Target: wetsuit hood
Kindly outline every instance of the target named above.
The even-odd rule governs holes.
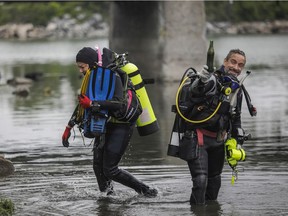
[[[89,47],[84,47],[77,53],[76,58],[76,62],[82,62],[88,64],[91,69],[96,63],[97,65],[98,59],[98,55],[97,51]]]

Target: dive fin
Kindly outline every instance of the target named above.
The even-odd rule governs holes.
[[[97,70],[97,74],[93,73],[94,78],[90,81],[94,81],[92,84],[92,88],[89,89],[89,90],[92,96],[93,95],[90,99],[96,101],[100,101],[111,100],[113,97],[115,89],[115,82],[116,76],[114,72],[109,69],[101,68],[103,67],[98,67]],[[93,79],[97,78],[96,79],[96,80]]]
[[[87,91],[87,95],[91,101],[104,101],[113,99],[115,88],[116,76],[115,72],[114,72],[109,69],[98,66],[97,69],[96,69],[91,72],[88,90]],[[108,118],[108,111],[106,110],[100,110],[100,111],[91,115],[91,119],[90,130],[93,135],[100,135],[104,133],[105,133],[105,128],[106,122]]]

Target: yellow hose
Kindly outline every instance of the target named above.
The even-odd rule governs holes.
[[[91,70],[90,72],[90,68],[86,73],[82,81],[80,91],[81,94],[86,94],[88,86],[90,76]],[[76,119],[77,122],[81,122],[83,118],[84,114],[84,110],[85,110],[83,107],[78,105],[78,110],[77,114]]]
[[[179,96],[180,92],[182,89],[186,81],[189,77],[186,77],[182,82],[179,87],[176,94],[176,108],[179,115],[186,121],[190,123],[192,123],[197,124],[205,122],[212,118],[217,112],[219,109],[222,103],[221,100],[218,104],[215,110],[211,115],[204,119],[200,120],[192,120],[187,118],[181,113],[178,102],[179,100]]]

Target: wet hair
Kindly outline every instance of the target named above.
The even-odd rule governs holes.
[[[246,62],[246,57],[245,52],[239,49],[231,49],[225,58],[225,60],[226,60],[230,59],[233,54],[237,54],[242,55],[245,59]]]
[[[98,55],[97,51],[89,47],[84,47],[77,53],[76,58],[76,62],[82,62],[88,64],[91,69],[96,63],[97,65],[98,59]]]

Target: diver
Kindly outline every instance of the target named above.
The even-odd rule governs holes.
[[[203,69],[199,72],[195,71],[196,75],[185,87],[186,91],[186,95],[182,94],[178,107],[180,109],[185,120],[181,118],[178,124],[183,133],[179,137],[180,142],[179,149],[179,157],[187,161],[193,184],[190,200],[190,205],[199,204],[204,204],[209,200],[217,200],[218,195],[221,185],[221,174],[224,166],[225,158],[225,142],[230,139],[236,140],[235,142],[243,144],[243,137],[244,131],[241,125],[241,109],[243,94],[243,90],[237,77],[240,75],[246,63],[246,57],[244,52],[238,49],[231,49],[225,58],[221,67],[217,70],[208,71],[208,66],[204,65]],[[251,105],[253,114],[256,115],[256,108]],[[193,118],[193,122],[188,120]]]
[[[148,186],[134,177],[134,176],[127,171],[119,168],[118,165],[130,141],[137,117],[142,111],[138,102],[136,110],[135,118],[129,116],[129,120],[122,116],[121,121],[117,120],[117,116],[122,109],[125,114],[127,111],[127,101],[130,101],[132,105],[134,100],[138,100],[136,96],[130,100],[123,97],[123,82],[121,70],[112,71],[111,73],[114,81],[112,87],[107,88],[107,91],[114,91],[112,99],[105,98],[102,100],[94,100],[87,96],[85,84],[85,78],[94,71],[102,68],[105,73],[112,61],[110,56],[101,55],[100,49],[95,50],[89,47],[85,47],[80,50],[76,56],[76,63],[80,71],[84,76],[81,88],[81,94],[78,98],[79,102],[62,136],[62,142],[64,147],[68,147],[69,143],[68,140],[71,134],[71,130],[76,124],[81,125],[85,119],[86,114],[89,113],[92,115],[92,119],[103,111],[105,111],[104,115],[106,120],[104,132],[100,136],[89,132],[85,134],[85,125],[84,128],[84,134],[86,137],[95,138],[93,150],[93,169],[98,182],[99,190],[108,194],[106,195],[112,195],[115,193],[113,189],[112,181],[115,181],[133,189],[138,193],[147,197],[153,197],[157,196],[158,192],[157,190]],[[104,83],[99,83],[97,77],[87,86],[105,89],[102,85]],[[111,81],[107,77],[108,81],[103,85],[111,85]],[[77,118],[82,109],[83,118]],[[132,90],[129,95],[132,95]],[[102,92],[98,95],[103,95]]]

